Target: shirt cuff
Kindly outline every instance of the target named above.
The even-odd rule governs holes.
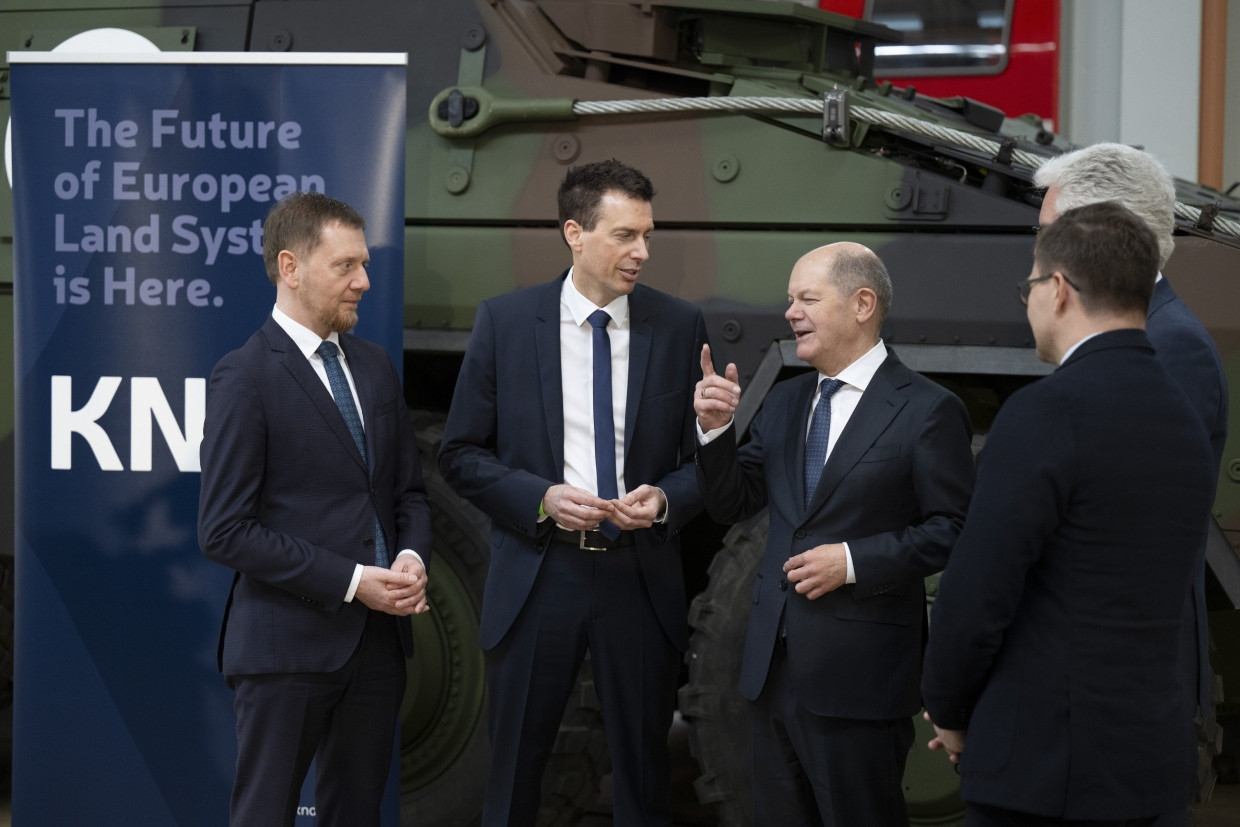
[[[351,603],[359,586],[363,567],[361,564],[357,564],[354,571],[349,587],[344,598],[344,603]]]
[[[846,573],[846,584],[856,584],[856,578],[852,555],[847,542],[844,542],[843,545],[845,553],[847,570]]]
[[[734,420],[729,420],[729,422],[723,426],[704,433],[701,429],[700,423],[695,418],[695,429],[699,446],[708,444],[725,432],[732,426]]]

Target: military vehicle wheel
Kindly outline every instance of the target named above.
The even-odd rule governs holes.
[[[1212,705],[1209,710],[1199,711],[1194,720],[1197,737],[1197,763],[1196,788],[1194,796],[1194,804],[1205,804],[1211,800],[1218,775],[1213,760],[1221,753],[1223,744],[1223,728],[1217,717],[1217,712],[1224,699],[1222,676],[1215,674],[1212,690]],[[1210,647],[1212,653],[1214,648],[1212,637]]]
[[[753,822],[747,763],[747,703],[737,691],[745,630],[748,622],[753,580],[766,544],[769,522],[765,511],[744,523],[735,526],[724,536],[724,545],[711,562],[708,588],[692,602],[689,615],[691,635],[688,655],[689,679],[679,695],[681,713],[689,723],[689,745],[702,773],[693,785],[702,804],[715,804],[720,827],[745,827]],[[953,764],[923,748],[932,732],[919,715],[914,718],[917,734],[903,783],[911,824],[944,826],[962,824],[963,810]]]
[[[751,603],[749,595],[767,537],[768,519],[765,511],[746,522],[736,525],[725,535],[722,548],[713,558],[709,567],[707,588],[693,600],[689,611],[690,645],[686,657],[689,672],[688,681],[679,691],[680,712],[689,724],[688,743],[702,774],[693,784],[700,802],[715,806],[719,827],[745,827],[753,822],[747,762],[747,702],[737,691],[745,631]]]
[[[407,827],[463,827],[479,823],[490,752],[486,726],[485,666],[477,639],[482,594],[489,557],[489,519],[451,490],[438,472],[435,456],[444,432],[442,415],[414,412],[419,452],[431,505],[434,548],[429,590],[430,614],[414,621],[415,656],[408,663],[408,687],[401,711],[401,823]],[[608,770],[606,747],[590,664],[586,661],[569,704],[543,782],[539,827],[574,824],[598,795],[599,781]]]

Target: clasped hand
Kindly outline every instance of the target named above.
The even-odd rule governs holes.
[[[641,485],[620,499],[602,499],[583,489],[567,484],[559,484],[548,489],[543,500],[543,511],[559,525],[572,530],[595,530],[603,520],[610,521],[624,531],[650,527],[663,511],[667,502],[661,490],[651,485]]]
[[[390,569],[374,566],[364,566],[355,597],[370,609],[398,616],[406,616],[423,613],[429,610],[426,591],[428,580],[424,566],[416,556],[411,554],[401,554]]]

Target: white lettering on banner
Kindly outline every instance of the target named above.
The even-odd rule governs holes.
[[[130,471],[152,471],[153,437],[152,419],[156,422],[180,472],[200,472],[199,451],[205,418],[206,379],[187,377],[184,381],[184,430],[180,427],[157,377],[132,377],[131,382],[130,442]],[[98,421],[107,411],[124,378],[115,376],[100,377],[88,402],[76,411],[72,409],[72,376],[54,375],[51,379],[51,466],[53,470],[72,470],[72,436],[76,433],[84,437],[102,471],[125,471],[112,442]]]
[[[84,437],[91,448],[101,469],[107,471],[121,471],[123,467],[113,445],[97,421],[106,411],[121,381],[121,377],[101,377],[90,399],[84,407],[76,411],[72,410],[72,377],[53,375],[51,387],[51,467],[55,470],[67,470],[72,468],[72,434],[77,433]]]
[[[325,181],[321,175],[305,174],[299,177],[289,174],[270,175],[259,173],[248,177],[235,173],[195,173],[145,172],[137,161],[115,161],[112,166],[112,198],[117,201],[180,202],[192,199],[202,203],[216,202],[224,214],[230,212],[232,205],[242,202],[247,197],[257,203],[275,202],[299,190],[325,192]],[[76,195],[78,177],[62,172],[62,178],[55,183],[63,201]],[[82,178],[84,187],[93,184],[84,171]]]
[[[216,262],[221,252],[226,252],[231,255],[241,255],[249,253],[262,255],[262,219],[254,219],[249,226],[217,227],[197,227],[197,217],[192,215],[179,215],[172,222],[172,232],[180,240],[170,247],[171,251],[180,254],[191,254],[199,250],[199,234],[207,252],[205,262],[209,267]],[[228,246],[224,248],[224,243],[227,238]]]
[[[182,433],[157,377],[133,377],[131,381],[131,471],[150,471],[152,467],[152,418],[156,421],[180,472],[200,472],[199,447],[202,440],[205,415],[206,380],[199,378],[186,378],[184,389],[185,432]]]
[[[67,233],[64,213],[56,213],[54,220],[56,252],[123,252],[157,253],[160,248],[160,227],[158,214],[152,214],[148,224],[133,228],[126,225],[109,225],[105,227],[89,224],[82,225],[80,238],[75,234],[71,239]]]
[[[155,109],[152,113],[152,145],[157,148],[163,147],[163,137],[178,138],[181,146],[190,149],[212,148],[217,149],[264,149],[277,146],[286,150],[300,149],[301,125],[295,121],[277,123],[273,121],[226,121],[217,111],[206,121],[175,120],[180,110]]]
[[[138,283],[135,267],[124,267],[124,277],[118,278],[112,266],[104,266],[104,305],[118,304],[133,305],[138,301],[147,306],[177,305],[178,297],[183,288],[185,302],[195,307],[206,307],[210,302],[219,307],[223,300],[218,296],[212,301],[209,296],[210,283],[202,279],[193,279],[187,283],[182,279],[167,279],[147,278]]]

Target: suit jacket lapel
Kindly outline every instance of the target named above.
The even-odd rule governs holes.
[[[641,306],[637,291],[629,296],[628,307],[630,330],[628,379],[624,433],[624,447],[625,469],[631,467],[628,458],[632,442],[629,436],[634,433],[651,351],[653,328],[646,313],[638,313]]]
[[[808,428],[811,399],[816,389],[819,376],[818,372],[811,372],[802,381],[802,385],[793,396],[793,403],[796,407],[787,413],[791,425],[786,431],[786,444],[785,455],[792,458],[787,467],[789,487],[799,508],[804,508],[805,498],[804,468],[805,462],[805,444]]]
[[[375,399],[375,389],[371,380],[371,376],[364,358],[346,337],[340,336],[340,346],[345,355],[357,394],[370,466],[367,470],[369,475],[377,459],[375,451],[373,414]],[[360,463],[361,459],[360,453],[357,458]],[[350,433],[350,443],[352,443],[352,438]],[[349,433],[346,426],[345,433]]]
[[[560,342],[560,298],[565,273],[559,278],[548,284],[539,300],[536,313],[537,319],[534,328],[537,370],[548,436],[554,467],[562,470],[564,465],[564,444],[563,399]]]
[[[269,318],[267,325],[268,339],[281,362],[305,393],[312,404],[357,463],[365,469],[365,465],[332,395],[293,341],[275,321]],[[346,352],[346,359],[351,356]]]
[[[810,512],[823,503],[888,426],[908,400],[897,390],[908,384],[907,369],[890,353],[868,386],[828,458],[809,508]]]

